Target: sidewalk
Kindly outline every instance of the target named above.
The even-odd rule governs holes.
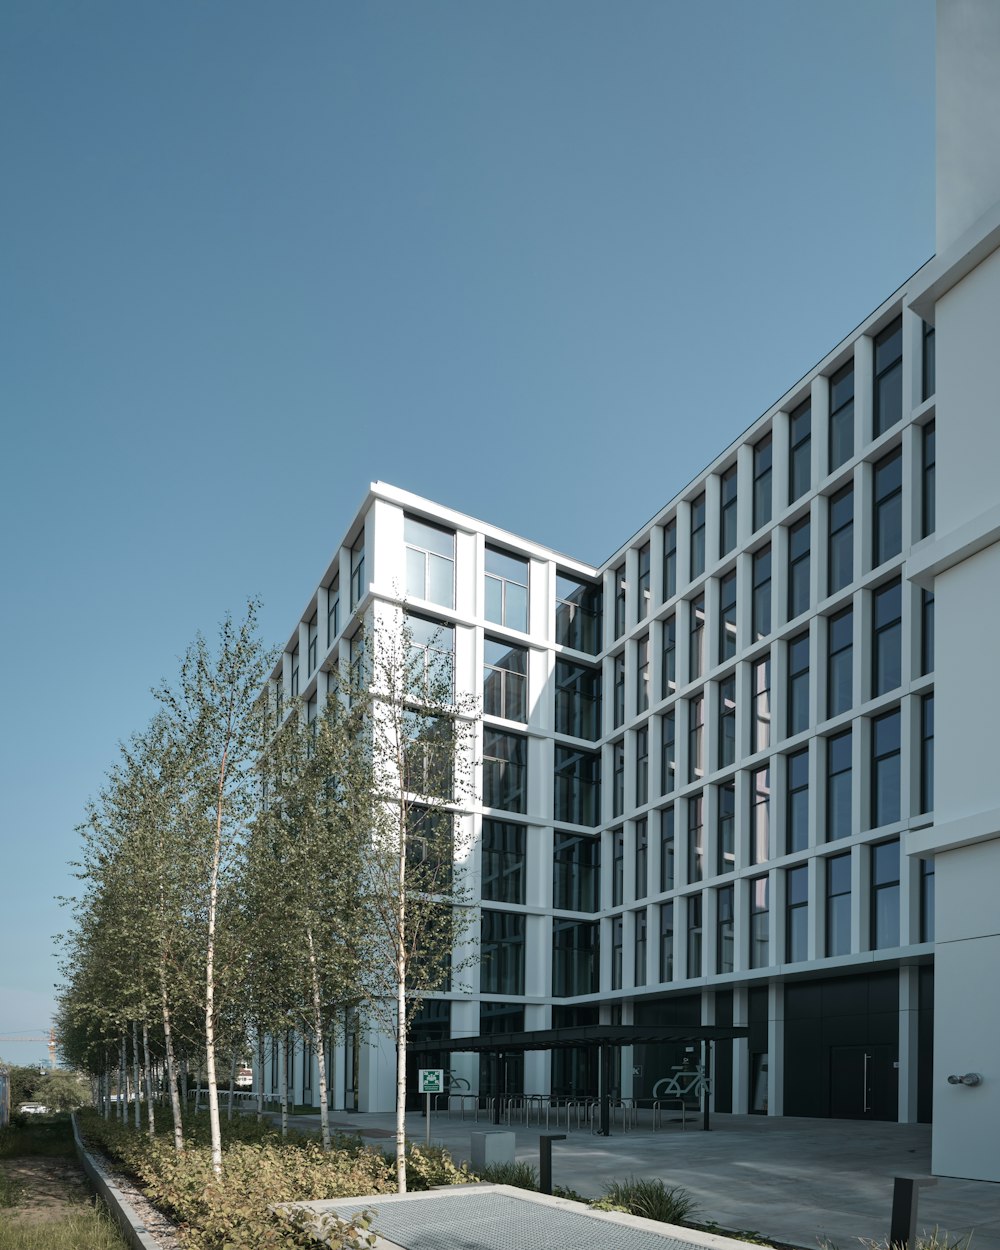
[[[661,1177],[668,1186],[681,1185],[695,1196],[702,1218],[732,1230],[755,1230],[776,1239],[809,1248],[826,1239],[841,1250],[854,1250],[859,1237],[879,1239],[888,1235],[894,1175],[928,1175],[930,1166],[930,1125],[724,1115],[718,1113],[708,1134],[689,1121],[686,1132],[676,1122],[655,1133],[647,1129],[601,1138],[585,1130],[573,1130],[553,1148],[553,1181],[590,1197],[601,1193],[607,1181],[634,1176]],[[974,1230],[972,1250],[1000,1250],[1000,1184],[939,1178],[934,1186],[920,1191],[919,1222],[923,1228],[947,1230],[951,1240]],[[447,1147],[456,1159],[469,1160],[472,1131],[492,1131],[495,1125],[434,1114],[431,1141]],[[359,1132],[375,1146],[392,1148],[393,1115],[331,1112],[332,1124],[343,1131]],[[538,1165],[539,1133],[558,1130],[515,1125],[517,1158]],[[425,1140],[426,1124],[418,1112],[407,1115],[407,1137],[418,1144]],[[318,1116],[300,1116],[290,1121],[301,1130],[318,1129]]]

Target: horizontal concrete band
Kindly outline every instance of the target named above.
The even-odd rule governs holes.
[[[77,1154],[81,1165],[95,1191],[102,1198],[126,1239],[135,1250],[161,1250],[159,1243],[147,1230],[134,1208],[112,1179],[91,1154],[87,1150],[80,1136],[75,1115],[72,1121]]]

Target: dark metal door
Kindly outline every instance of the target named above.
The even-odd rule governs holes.
[[[883,1120],[892,1118],[892,1082],[896,1076],[892,1060],[892,1048],[887,1045],[854,1046],[835,1046],[830,1048],[830,1117]]]

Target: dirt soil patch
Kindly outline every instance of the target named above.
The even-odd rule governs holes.
[[[53,1157],[23,1157],[0,1160],[0,1173],[24,1185],[24,1193],[16,1206],[0,1212],[0,1217],[8,1220],[35,1224],[63,1218],[91,1199],[90,1191],[84,1176],[75,1160]]]

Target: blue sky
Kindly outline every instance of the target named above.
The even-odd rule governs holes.
[[[373,478],[389,481],[598,563],[933,253],[933,5],[931,0],[548,0],[369,2],[10,0],[0,8],[0,372],[4,694],[0,749],[0,1035],[47,1025],[56,970],[50,939],[67,921],[53,897],[71,891],[76,825],[123,738],[145,725],[154,707],[148,688],[173,672],[190,638],[260,593],[266,635],[283,639]],[[0,1056],[24,1062],[45,1048],[0,1042]]]

